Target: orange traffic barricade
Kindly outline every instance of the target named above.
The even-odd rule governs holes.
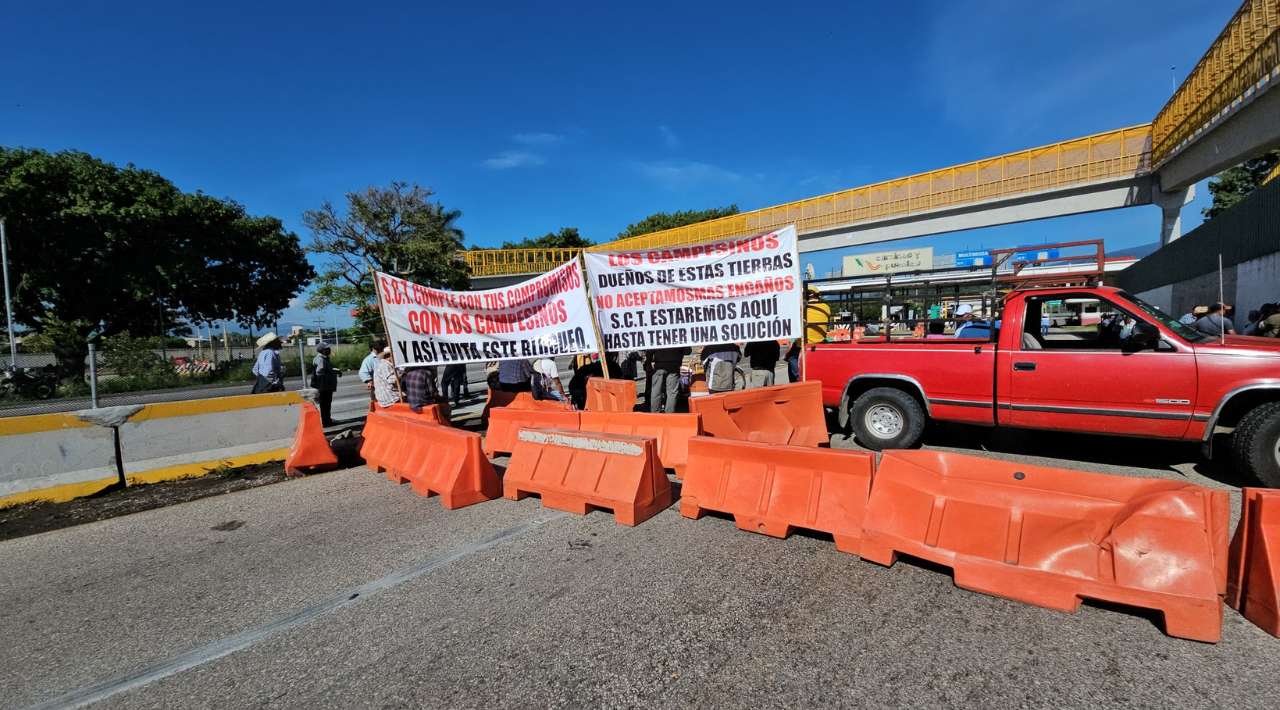
[[[794,527],[832,534],[837,550],[859,555],[862,526],[871,485],[874,460],[868,453],[821,448],[771,445],[703,437],[689,439],[689,463],[681,490],[680,511],[683,516],[697,520],[707,510],[732,514],[738,528],[781,538],[787,537]]]
[[[285,462],[285,470],[287,475],[296,475],[326,467],[336,466],[338,462],[337,457],[324,434],[320,414],[315,405],[309,402],[303,402],[300,407],[299,421],[292,444]]]
[[[484,440],[484,451],[490,456],[513,452],[517,444],[517,433],[522,428],[544,428],[579,429],[579,413],[575,411],[531,409],[503,407],[491,410]]]
[[[503,480],[505,498],[518,500],[530,494],[540,495],[544,506],[584,515],[592,509],[611,509],[618,524],[633,526],[653,516],[673,503],[671,485],[658,462],[656,442],[653,438],[566,430],[525,429],[519,432],[517,445]]]
[[[1230,546],[1226,602],[1256,625],[1274,636],[1280,636],[1280,490],[1244,488],[1242,492],[1242,506],[1241,517]]]
[[[481,421],[482,427],[488,420],[489,415],[492,409],[508,406],[515,398],[517,393],[507,392],[492,386],[488,388],[486,400],[481,413]]]
[[[605,379],[601,377],[590,377],[587,382],[586,410],[594,412],[633,412],[637,401],[637,390],[636,381],[632,379]]]
[[[384,411],[393,415],[421,419],[433,423],[446,426],[450,426],[450,418],[447,405],[436,404],[424,405],[418,413],[414,412],[407,403],[399,402],[386,407],[376,405],[376,411]]]
[[[675,470],[677,476],[682,475],[688,460],[688,441],[700,433],[699,415],[693,414],[677,414],[628,412],[587,412],[580,412],[579,430],[652,437],[656,439],[660,466]]]
[[[810,381],[783,385],[728,392],[689,399],[690,412],[702,415],[702,432],[714,437],[775,444],[788,444],[798,446],[817,446],[829,442],[824,409],[821,398],[821,382]]]
[[[956,586],[1062,611],[1074,611],[1085,598],[1162,611],[1166,634],[1213,643],[1220,639],[1229,517],[1227,493],[1186,483],[1070,471],[941,452],[899,450],[884,453],[877,468],[863,525],[862,558],[890,566],[900,552],[951,567]]]
[[[481,435],[426,421],[379,411],[372,414],[366,426],[366,438],[362,451],[368,465],[376,470],[384,471],[389,479],[399,483],[408,482],[415,492],[422,496],[439,495],[443,506],[448,509],[455,509],[498,497],[501,493],[501,484],[491,463],[481,452]]]

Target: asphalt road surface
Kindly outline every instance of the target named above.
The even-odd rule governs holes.
[[[960,590],[944,571],[902,562],[888,569],[839,552],[822,536],[796,535],[783,541],[740,531],[726,518],[683,519],[674,506],[635,528],[618,527],[607,512],[575,517],[543,508],[537,499],[492,501],[451,512],[359,467],[0,543],[0,707],[260,707],[979,706],[1273,707],[1280,688],[1280,642],[1226,609],[1222,643],[1213,645],[1168,638],[1149,615],[1087,605],[1072,615]],[[958,427],[930,432],[929,446],[1088,470],[1188,480],[1233,491],[1228,475],[1196,459],[1194,447],[1051,435],[990,435]]]

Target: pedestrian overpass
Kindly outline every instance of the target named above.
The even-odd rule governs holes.
[[[1161,244],[1180,237],[1180,210],[1192,197],[1195,183],[1280,144],[1280,92],[1270,90],[1280,79],[1280,0],[1246,0],[1151,123],[1132,126],[684,226],[597,245],[591,251],[653,248],[744,236],[795,223],[802,253],[1128,207],[1158,205],[1163,213]],[[546,271],[576,256],[573,249],[484,249],[461,252],[472,273],[473,288],[492,288]]]

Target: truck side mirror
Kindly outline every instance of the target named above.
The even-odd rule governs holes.
[[[1124,349],[1130,351],[1137,351],[1154,348],[1159,339],[1159,333],[1157,328],[1153,325],[1144,321],[1137,321],[1134,325],[1129,336],[1123,344]]]

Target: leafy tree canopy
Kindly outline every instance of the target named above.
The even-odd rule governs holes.
[[[653,214],[629,226],[617,236],[621,239],[638,236],[652,232],[664,230],[733,215],[737,214],[741,211],[735,203],[724,207],[718,207],[702,210],[689,210],[670,213],[661,212]]]
[[[0,148],[0,216],[6,218],[16,321],[50,338],[64,376],[83,376],[87,338],[93,331],[105,337],[125,332],[160,335],[172,330],[185,321],[203,323],[228,319],[249,327],[271,324],[314,275],[296,235],[286,230],[278,218],[250,216],[239,203],[198,193],[184,193],[157,173],[130,165],[119,167],[82,152]]]
[[[1273,150],[1261,156],[1225,170],[1207,184],[1212,197],[1211,206],[1202,210],[1203,217],[1210,219],[1227,210],[1244,199],[1255,189],[1260,186],[1265,178],[1280,162],[1280,150]]]
[[[531,248],[563,248],[580,249],[588,247],[594,244],[591,240],[581,237],[576,227],[565,227],[556,232],[550,232],[540,237],[531,237],[515,242],[503,242],[502,249]]]
[[[302,218],[314,236],[308,250],[323,257],[324,262],[307,302],[308,307],[316,309],[332,305],[353,306],[357,320],[370,332],[382,333],[382,326],[375,308],[376,290],[368,269],[370,263],[376,269],[430,287],[459,290],[469,287],[469,274],[456,253],[463,248],[463,232],[455,225],[462,212],[446,209],[438,202],[431,201],[433,192],[416,184],[393,182],[387,187],[372,187],[346,194],[346,211],[341,212],[326,200],[319,209],[307,211]]]

